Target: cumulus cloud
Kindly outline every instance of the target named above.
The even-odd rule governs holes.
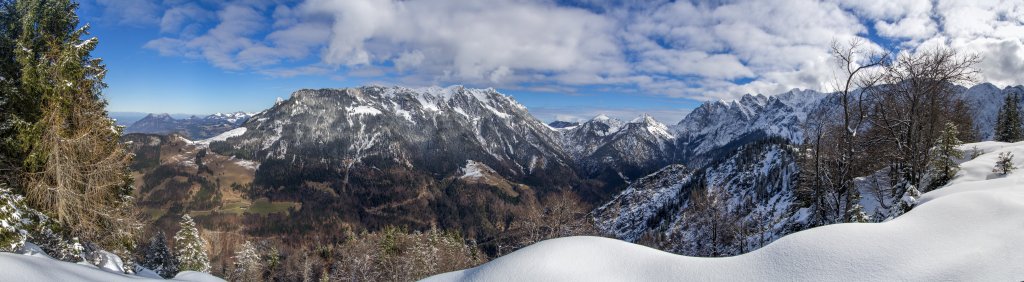
[[[563,7],[541,2],[507,1],[462,1],[450,0],[382,1],[361,0],[345,1],[312,0],[300,5],[300,9],[312,15],[323,15],[333,19],[330,38],[322,57],[325,63],[351,67],[395,61],[403,69],[452,81],[486,81],[492,83],[523,80],[510,78],[519,74],[530,76],[552,73],[577,73],[601,76],[623,74],[627,68],[612,32],[616,26],[609,19],[582,9]]]
[[[898,0],[638,1],[581,1],[519,0],[468,1],[452,0],[300,0],[294,1],[250,0],[201,2],[140,0],[97,0],[112,17],[125,24],[148,24],[158,27],[163,35],[148,42],[145,46],[164,55],[202,59],[219,68],[236,71],[251,71],[276,76],[311,75],[356,76],[371,80],[410,84],[445,84],[454,83],[511,88],[540,87],[571,89],[578,87],[607,87],[641,93],[700,99],[733,99],[745,93],[775,94],[794,88],[827,89],[835,68],[829,57],[830,42],[863,39],[873,49],[894,48],[910,51],[931,46],[947,46],[978,53],[984,59],[978,66],[983,80],[1005,85],[1024,83],[1024,38],[1024,3],[1014,0]]]

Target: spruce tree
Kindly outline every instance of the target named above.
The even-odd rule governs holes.
[[[143,258],[140,265],[155,271],[163,277],[168,278],[174,277],[178,270],[177,260],[166,245],[166,237],[162,231],[158,231],[152,238],[151,236],[149,244],[143,251]]]
[[[263,266],[255,245],[251,241],[246,241],[236,253],[234,257],[234,271],[233,276],[234,280],[243,281],[257,281],[262,280]]]
[[[954,177],[959,170],[958,160],[963,158],[964,154],[957,147],[963,143],[958,139],[959,132],[956,125],[952,123],[947,123],[941,135],[937,145],[932,151],[931,174],[931,180],[925,192],[932,190],[945,185]]]
[[[67,238],[78,238],[126,258],[135,247],[135,238],[140,226],[131,197],[132,189],[128,165],[131,158],[125,147],[119,143],[120,131],[106,113],[101,91],[106,86],[103,82],[106,70],[101,61],[90,56],[99,41],[95,37],[82,40],[87,34],[88,26],[79,27],[79,20],[76,14],[77,4],[70,0],[21,0],[0,2],[0,70],[0,97],[0,169],[6,172],[1,180],[13,186],[14,192],[25,196],[28,206],[47,215]]]
[[[897,203],[893,205],[889,216],[889,220],[903,214],[909,211],[916,205],[921,194],[914,185],[909,184],[905,182],[896,185],[904,191]]]
[[[1024,133],[1022,133],[1020,114],[1018,108],[1019,98],[1016,94],[1011,94],[1006,97],[1003,107],[999,111],[994,134],[994,140],[1004,142],[1016,142],[1024,139]]]
[[[210,263],[205,248],[205,241],[201,236],[192,219],[188,214],[184,214],[180,223],[180,229],[175,236],[175,253],[179,262],[178,266],[179,271],[187,271],[210,272]]]
[[[1013,154],[1009,152],[1003,152],[998,155],[998,158],[993,172],[999,175],[1004,176],[1008,174],[1017,168],[1013,163]]]
[[[22,196],[15,194],[7,187],[0,186],[0,251],[7,252],[13,252],[22,248],[28,239],[30,230],[36,228],[39,223],[37,213],[26,206]]]

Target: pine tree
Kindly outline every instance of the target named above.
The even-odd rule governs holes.
[[[1003,152],[998,155],[998,158],[993,172],[999,175],[1004,176],[1008,174],[1017,168],[1013,163],[1013,154],[1009,152]]]
[[[933,154],[930,173],[932,178],[925,192],[944,186],[954,177],[959,170],[958,160],[963,158],[964,154],[957,147],[963,143],[958,139],[959,132],[955,124],[951,123],[947,123],[936,147],[932,151]]]
[[[236,253],[234,257],[235,263],[233,276],[234,280],[243,281],[258,281],[262,280],[263,266],[260,257],[254,244],[247,240]]]
[[[179,271],[187,271],[210,272],[210,263],[205,248],[205,241],[201,236],[192,219],[188,214],[184,214],[180,223],[180,229],[175,236],[175,252],[179,262]]]
[[[1019,98],[1015,95],[1011,94],[1006,97],[1003,107],[999,111],[994,134],[995,134],[994,138],[996,141],[1007,142],[1016,142],[1024,139],[1024,133],[1022,133],[1020,113],[1017,106],[1019,102]]]
[[[174,277],[174,276],[178,271],[177,259],[170,251],[166,244],[166,237],[162,231],[158,231],[152,238],[151,236],[149,244],[143,251],[143,258],[141,262],[141,265],[155,271],[163,277],[168,278]]]

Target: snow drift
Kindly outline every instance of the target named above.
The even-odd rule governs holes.
[[[957,177],[949,185],[924,195],[913,210],[895,219],[882,223],[861,223],[839,224],[810,229],[787,236],[761,249],[740,256],[721,258],[704,258],[680,256],[617,240],[597,237],[571,237],[544,241],[471,269],[443,274],[425,279],[429,281],[671,281],[677,280],[724,281],[880,281],[1024,281],[1024,172],[1018,171],[1004,177],[995,175],[992,171],[998,153],[1010,150],[1016,157],[1014,163],[1024,171],[1024,142],[1011,144],[993,142],[963,145],[965,150],[976,147],[986,153],[963,163]]]
[[[38,252],[26,255],[21,254],[0,252],[0,281],[101,281],[105,282],[126,281],[167,281],[163,279],[143,277],[141,272],[139,276],[113,272],[85,263],[72,263],[56,260]],[[224,280],[205,273],[186,271],[178,274],[172,281],[216,282]],[[149,272],[148,277],[154,277],[155,273]]]

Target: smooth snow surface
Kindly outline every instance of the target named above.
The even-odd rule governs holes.
[[[135,276],[109,272],[90,265],[70,263],[47,258],[10,253],[0,253],[0,281],[101,281],[106,282],[129,281],[167,281],[162,279],[151,279],[139,276]],[[190,272],[184,272],[177,275],[172,281],[225,281],[219,278],[204,273]]]
[[[763,248],[744,255],[724,258],[703,258],[680,256],[617,240],[597,237],[572,237],[543,241],[475,268],[429,277],[429,281],[763,281],[1024,281],[1024,152],[1024,142],[1012,144],[992,142],[965,145],[961,148],[977,147],[986,154],[962,164],[962,171],[950,185],[923,195],[919,205],[909,212],[888,222],[839,224],[810,229],[786,236]],[[997,177],[991,171],[998,153],[1011,150],[1015,156],[1014,163],[1021,169],[1005,177]]]
[[[224,141],[231,137],[235,137],[243,135],[247,131],[247,127],[240,127],[225,132],[213,137],[193,142],[193,144],[204,146],[208,145],[215,141]]]

